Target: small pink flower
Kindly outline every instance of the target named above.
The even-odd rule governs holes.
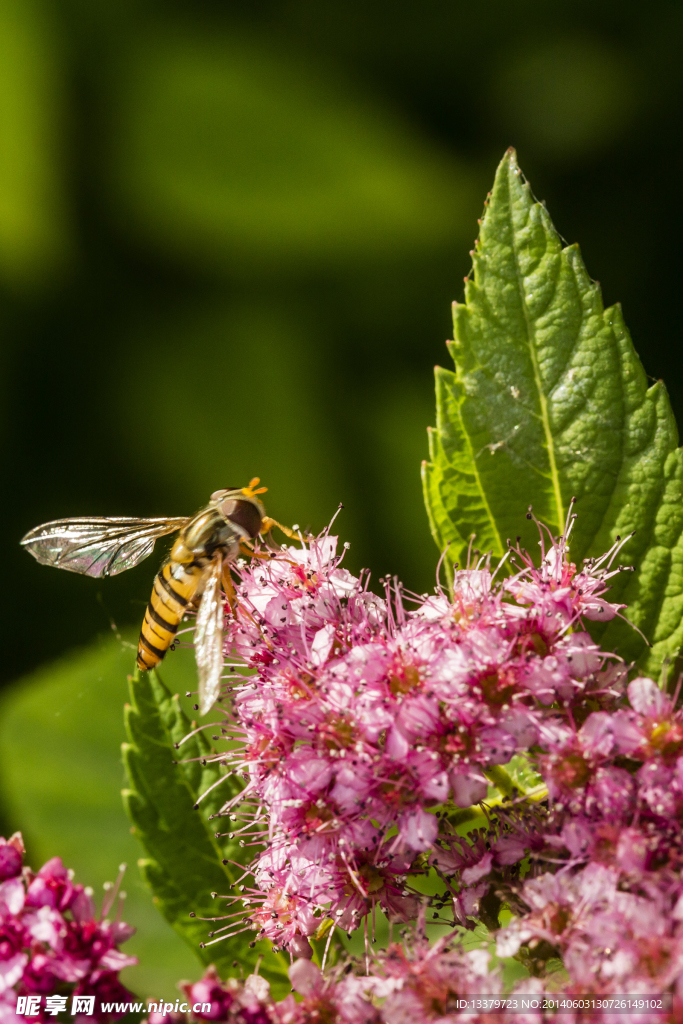
[[[13,878],[21,874],[24,852],[23,840],[20,833],[15,833],[8,841],[0,836],[0,882]]]
[[[59,857],[54,857],[42,867],[29,885],[26,899],[27,905],[36,907],[47,906],[62,910],[67,908],[74,894],[74,889],[68,873]]]

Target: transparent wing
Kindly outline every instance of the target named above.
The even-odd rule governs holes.
[[[202,715],[207,713],[213,705],[219,695],[223,663],[223,637],[224,597],[221,589],[222,559],[218,553],[207,571],[208,575],[197,614],[194,639],[199,681],[199,710]]]
[[[99,518],[95,517],[57,520],[38,526],[25,535],[20,542],[40,563],[95,577],[118,574],[134,566],[150,555],[157,539],[179,529],[189,520],[185,518],[146,519],[123,517]]]

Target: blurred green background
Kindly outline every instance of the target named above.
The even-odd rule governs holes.
[[[566,239],[580,242],[590,272],[601,279],[606,303],[620,300],[648,374],[665,378],[679,420],[683,412],[683,365],[679,359],[682,202],[683,6],[667,0],[628,6],[609,0],[565,4],[395,0],[391,3],[215,0],[6,0],[0,7],[0,320],[2,388],[3,546],[6,639],[1,669],[7,687],[0,720],[0,800],[5,828],[24,827],[35,860],[61,852],[94,884],[114,875],[121,856],[136,857],[118,804],[120,716],[131,652],[106,635],[139,622],[160,555],[125,575],[101,583],[38,566],[16,543],[25,531],[44,520],[69,515],[179,515],[194,512],[214,489],[262,476],[272,516],[319,530],[343,501],[339,530],[351,543],[348,566],[396,573],[419,592],[432,586],[436,557],[421,502],[418,462],[426,455],[426,426],[433,421],[432,366],[445,362],[451,299],[460,298],[483,201],[505,147],[516,145],[523,168]],[[166,975],[135,975],[148,991],[179,974],[172,934],[163,957]],[[140,928],[153,928],[144,892],[135,890]],[[93,807],[110,808],[95,821]]]

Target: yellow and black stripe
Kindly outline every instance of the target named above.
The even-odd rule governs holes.
[[[149,670],[159,664],[172,642],[185,611],[195,595],[204,572],[204,567],[195,564],[187,566],[170,560],[155,577],[151,599],[146,610],[139,639],[137,658],[137,666],[143,670]]]

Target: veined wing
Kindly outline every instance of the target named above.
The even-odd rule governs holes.
[[[188,521],[187,517],[147,519],[124,517],[95,517],[56,520],[37,527],[27,533],[20,542],[40,563],[95,577],[118,574],[136,565],[151,554],[156,540],[179,529]]]
[[[217,552],[211,565],[207,570],[207,577],[196,619],[194,639],[199,681],[199,710],[202,715],[207,713],[213,705],[219,695],[223,663],[223,634],[224,600],[221,588],[222,564],[222,557]]]

